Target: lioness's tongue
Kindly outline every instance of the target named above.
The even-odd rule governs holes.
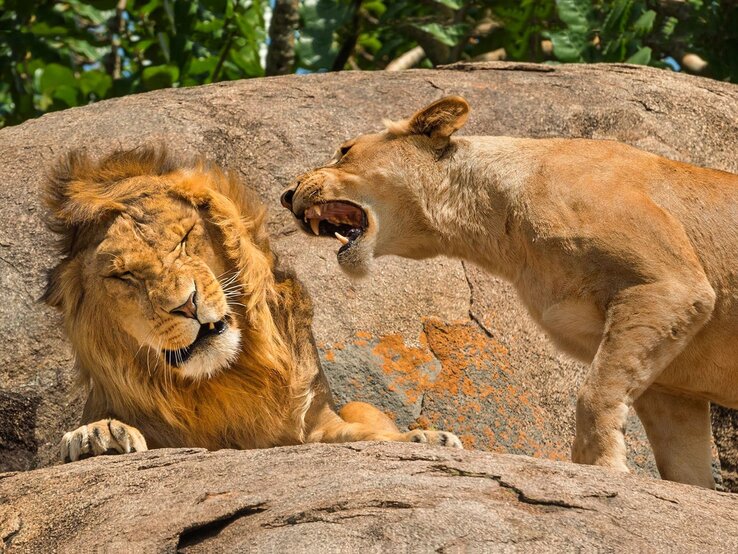
[[[320,233],[319,224],[321,220],[326,220],[335,225],[347,225],[352,227],[361,228],[363,217],[360,209],[353,205],[339,201],[310,206],[304,213],[304,220],[309,223],[311,229],[317,237]]]

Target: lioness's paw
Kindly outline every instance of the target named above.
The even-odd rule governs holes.
[[[148,450],[146,442],[141,433],[135,428],[122,423],[114,419],[105,419],[80,427],[73,431],[68,432],[63,436],[60,446],[61,458],[63,462],[76,461],[83,457],[100,455],[108,452],[127,453],[144,451]]]
[[[444,431],[431,431],[418,429],[406,433],[406,437],[409,442],[424,443],[435,445],[439,445],[454,448],[463,449],[463,446],[460,440],[455,434]]]

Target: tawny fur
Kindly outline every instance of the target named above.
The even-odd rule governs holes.
[[[469,109],[463,98],[449,97],[437,101],[402,122],[389,122],[384,133],[362,135],[345,143],[330,163],[300,176],[283,195],[283,203],[300,219],[310,205],[345,200],[363,208],[369,225],[360,237],[337,255],[343,270],[359,276],[369,271],[373,257],[390,254],[413,258],[447,255],[469,260],[513,283],[530,314],[561,350],[591,365],[577,402],[577,432],[572,451],[574,461],[627,470],[623,432],[628,407],[633,405],[644,424],[663,478],[711,487],[709,401],[738,408],[738,176],[669,160],[613,141],[450,136],[465,123]]]
[[[355,418],[348,423],[336,415],[311,336],[312,307],[303,288],[292,275],[276,270],[265,227],[263,205],[234,177],[205,162],[182,163],[158,147],[116,152],[98,161],[78,150],[65,157],[51,173],[45,196],[49,227],[57,233],[63,261],[50,272],[45,301],[61,310],[74,351],[81,384],[90,390],[81,428],[65,434],[61,452],[68,460],[109,450],[124,452],[154,447],[255,448],[315,441],[394,440],[458,444],[453,434],[438,432],[402,433],[374,407],[364,404],[348,405]],[[177,351],[193,342],[201,323],[228,320],[227,331],[197,358],[177,366],[168,364],[163,350]],[[197,301],[197,321],[177,311],[194,289]]]

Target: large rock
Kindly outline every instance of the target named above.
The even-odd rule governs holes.
[[[256,451],[163,450],[120,457],[105,457],[29,472],[0,475],[0,549],[29,553],[64,552],[482,552],[738,552],[738,496],[595,468],[518,456],[425,447],[421,445],[356,443],[348,445],[313,445]]]
[[[393,413],[402,425],[432,426],[456,431],[470,447],[567,460],[573,432],[573,397],[585,369],[557,354],[531,322],[509,287],[469,265],[446,259],[417,262],[388,258],[379,260],[372,278],[355,283],[340,273],[335,259],[336,241],[310,240],[297,231],[288,213],[279,207],[278,194],[293,176],[327,159],[340,140],[381,127],[381,117],[399,118],[444,94],[461,94],[471,102],[472,114],[464,134],[502,134],[526,136],[572,136],[616,139],[671,158],[738,172],[738,86],[648,68],[617,65],[545,66],[496,63],[394,73],[345,73],[262,79],[162,91],[118,99],[52,114],[0,132],[0,332],[5,339],[0,346],[0,464],[7,469],[28,469],[53,461],[62,431],[72,426],[83,403],[72,387],[72,356],[60,330],[60,318],[38,302],[47,268],[53,266],[52,237],[41,225],[38,189],[48,165],[71,147],[84,146],[95,153],[161,140],[182,154],[202,154],[240,173],[270,207],[273,244],[285,264],[295,267],[316,301],[314,328],[323,363],[339,402],[355,399],[370,401]],[[630,443],[631,463],[638,471],[654,472],[652,458],[636,419],[631,417]],[[726,443],[735,436],[731,426],[723,426],[720,436]]]

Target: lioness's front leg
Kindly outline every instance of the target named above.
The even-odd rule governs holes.
[[[372,405],[361,402],[350,402],[340,412],[340,416],[326,405],[319,415],[317,425],[308,437],[308,442],[320,442],[335,443],[361,441],[382,441],[426,443],[456,448],[463,448],[461,441],[455,434],[444,431],[415,430],[406,432],[401,432],[390,418]]]
[[[572,458],[574,462],[607,466],[628,472],[623,431],[629,407],[648,387],[665,367],[678,355],[709,318],[714,307],[715,293],[705,278],[675,276],[671,279],[638,285],[622,291],[614,298],[607,312],[606,325],[602,341],[578,396],[576,414],[576,436],[572,450]]]
[[[93,423],[87,424],[65,434],[62,439],[60,446],[61,458],[63,462],[76,461],[82,457],[89,455],[96,456],[111,451],[121,453],[139,452],[148,450],[146,442],[142,434],[135,428],[114,419],[103,419]]]

